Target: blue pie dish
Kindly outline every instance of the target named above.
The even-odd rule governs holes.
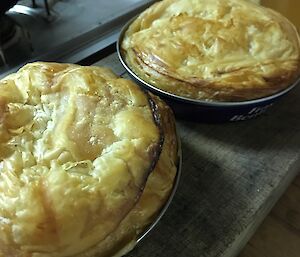
[[[134,19],[131,19],[123,28],[117,42],[117,51],[120,62],[134,81],[143,88],[161,97],[174,111],[176,118],[184,119],[203,122],[216,123],[223,122],[242,121],[255,118],[266,112],[270,107],[282,97],[288,93],[300,82],[300,77],[294,83],[283,90],[272,95],[252,100],[236,102],[229,102],[197,100],[176,95],[156,87],[145,81],[133,72],[126,62],[121,49],[121,45],[125,32]]]

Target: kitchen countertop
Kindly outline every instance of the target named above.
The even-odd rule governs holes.
[[[300,85],[271,108],[267,113],[260,117],[252,120],[232,123],[214,124],[208,124],[177,120],[178,130],[181,138],[183,157],[182,176],[175,196],[169,208],[163,218],[151,232],[128,256],[141,257],[172,257],[177,256],[196,257],[235,257],[244,246],[266,215],[300,170]],[[113,54],[94,64],[111,67],[117,74],[127,76],[116,55]]]
[[[300,249],[300,196],[300,169],[298,175],[293,181],[280,199],[272,209],[271,211],[242,251],[239,257],[299,257]]]

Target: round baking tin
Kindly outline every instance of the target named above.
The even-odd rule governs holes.
[[[206,122],[216,122],[241,121],[251,119],[261,115],[275,103],[279,99],[290,91],[300,82],[300,78],[290,86],[285,89],[274,94],[266,97],[250,100],[238,102],[226,102],[206,101],[193,99],[180,96],[173,94],[156,87],[145,81],[135,74],[127,64],[121,50],[121,44],[125,33],[130,25],[137,17],[135,17],[125,24],[120,33],[117,43],[117,51],[119,59],[121,63],[133,80],[134,80],[141,86],[159,96],[168,103],[173,110],[176,117],[191,120]]]
[[[177,171],[174,180],[172,189],[167,200],[161,208],[157,215],[156,215],[154,219],[145,229],[142,233],[138,235],[137,239],[137,243],[141,242],[144,238],[157,224],[163,216],[167,210],[173,199],[179,183],[181,175],[182,163],[182,157],[181,142],[179,136],[177,136],[177,143],[178,147],[177,156],[178,160],[177,167]]]

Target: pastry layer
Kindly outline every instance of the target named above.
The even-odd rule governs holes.
[[[154,4],[136,18],[127,30],[121,43],[122,53],[129,67],[140,77],[154,86],[171,93],[188,98],[212,101],[240,101],[254,99],[270,95],[291,85],[300,76],[299,53],[299,37],[296,29],[286,18],[274,11],[251,2],[242,0],[165,0]]]
[[[54,256],[58,257],[71,256],[81,253],[103,240],[118,227],[120,223],[137,202],[145,185],[147,177],[156,163],[160,153],[163,135],[156,105],[149,96],[128,80],[118,78],[109,70],[104,68],[52,63],[33,63],[25,66],[18,72],[7,77],[0,81],[0,245],[0,257],[31,257]]]
[[[158,107],[158,111],[161,118],[164,137],[164,141],[161,154],[154,170],[149,176],[144,190],[137,204],[120,224],[114,232],[110,234],[107,238],[87,251],[74,257],[121,257],[129,251],[136,245],[137,239],[154,220],[156,220],[157,216],[168,200],[173,189],[178,167],[178,144],[174,117],[172,112],[168,106],[157,97],[151,95],[151,97],[155,102]]]

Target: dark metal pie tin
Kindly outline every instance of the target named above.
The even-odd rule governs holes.
[[[120,61],[132,79],[136,81],[138,85],[161,97],[173,110],[177,118],[206,122],[214,122],[241,121],[254,118],[266,112],[271,106],[295,87],[300,82],[300,78],[293,84],[283,90],[272,95],[257,99],[237,102],[222,102],[198,100],[184,97],[173,94],[156,87],[145,81],[133,72],[126,62],[121,49],[121,44],[125,33],[129,26],[137,18],[135,17],[126,24],[121,31],[117,43],[117,52]]]
[[[143,232],[139,235],[137,239],[137,243],[138,243],[154,228],[163,216],[167,210],[173,199],[179,183],[181,175],[182,163],[182,153],[180,139],[178,135],[177,138],[177,146],[178,144],[177,158],[178,162],[177,163],[177,171],[174,180],[172,189],[167,200],[162,207],[152,222],[152,223],[147,226]]]

